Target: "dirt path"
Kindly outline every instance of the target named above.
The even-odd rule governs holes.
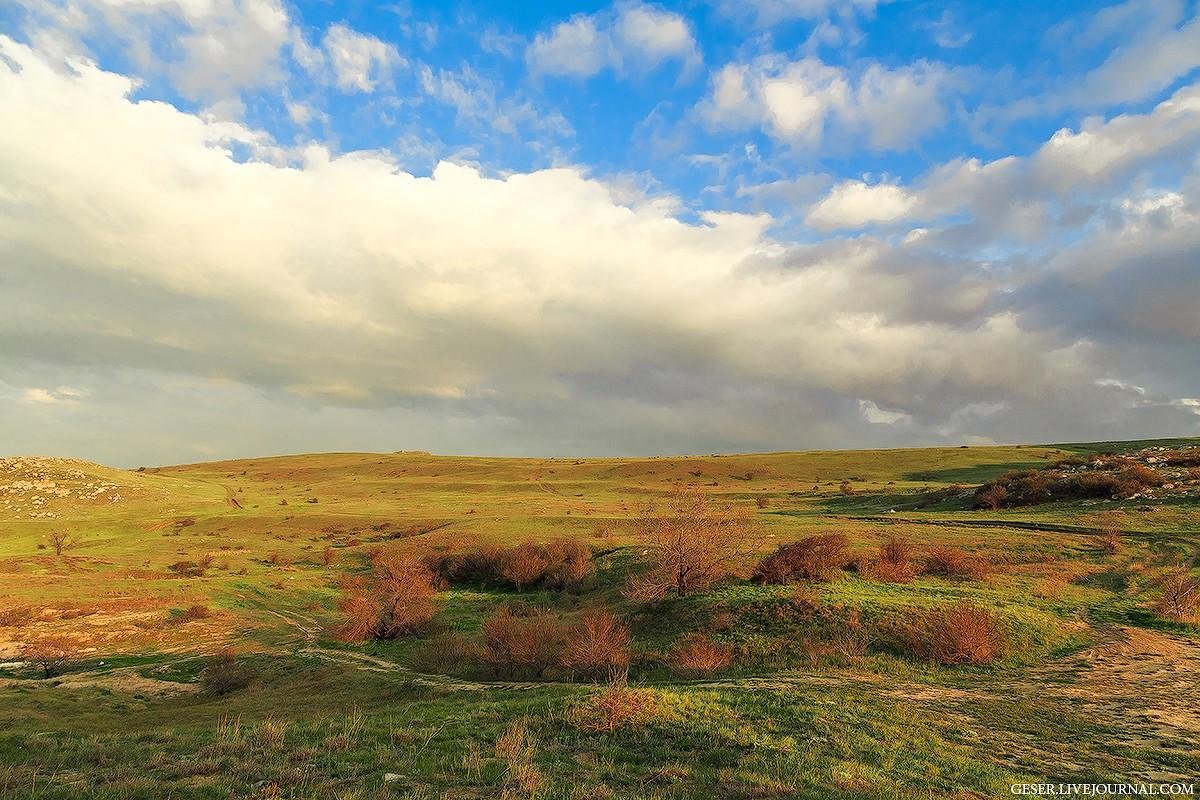
[[[1197,777],[1180,764],[1196,757],[1200,738],[1200,641],[1140,628],[1114,626],[1098,630],[1100,641],[1088,649],[1017,674],[968,689],[917,685],[881,687],[881,694],[910,701],[955,719],[985,736],[993,759],[1019,770],[1035,765],[1039,771],[1065,780],[1084,775],[1120,774],[1125,778],[1146,781],[1194,781]],[[1021,715],[997,719],[995,710],[1011,702],[1035,704]],[[1082,737],[1072,729],[1078,722],[1094,728]],[[1041,728],[1030,730],[1031,719]]]
[[[1195,640],[1140,628],[1116,627],[1105,630],[1100,644],[1072,656],[1049,663],[1034,670],[1014,687],[1074,701],[1082,712],[1107,720],[1118,720],[1128,732],[1128,744],[1138,747],[1150,740],[1173,738],[1196,741],[1200,738],[1200,644]]]

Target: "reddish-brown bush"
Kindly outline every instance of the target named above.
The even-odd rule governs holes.
[[[1200,580],[1185,571],[1178,571],[1167,575],[1160,581],[1160,594],[1155,606],[1155,613],[1164,618],[1179,621],[1187,621],[1195,618],[1200,610]]]
[[[592,550],[579,539],[561,538],[548,543],[546,550],[549,566],[542,578],[543,584],[550,588],[568,588],[576,586],[592,576],[595,570]]]
[[[1008,499],[1008,491],[1003,485],[997,484],[989,484],[980,488],[975,495],[975,509],[996,510],[1006,506]]]
[[[775,552],[761,560],[754,570],[753,578],[764,583],[781,584],[793,582],[800,579],[817,580],[829,580],[833,574],[844,568],[848,560],[848,539],[839,533],[809,537],[796,542],[782,545]]]
[[[989,575],[991,564],[985,558],[969,554],[957,548],[943,547],[934,550],[926,555],[923,570],[924,574],[953,578],[963,578],[975,580],[981,580]]]
[[[986,608],[967,601],[960,601],[952,605],[920,612],[900,630],[900,640],[903,647],[914,657],[946,665],[978,665],[990,663],[1003,656],[1007,643],[1007,632],[998,617]]]
[[[0,609],[0,627],[18,627],[23,625],[35,616],[33,608],[26,606],[17,606],[9,608]]]
[[[628,626],[607,609],[598,608],[583,612],[579,621],[570,634],[570,641],[565,652],[564,665],[586,679],[595,680],[606,679],[610,681],[621,679],[627,674],[630,662],[630,634]]]
[[[911,544],[906,538],[898,536],[891,536],[879,547],[879,560],[891,563],[903,563],[912,559],[913,549]]]
[[[371,577],[348,579],[342,586],[343,596],[338,605],[344,620],[335,633],[344,641],[359,641],[370,638],[389,639],[417,633],[431,621],[436,612],[434,576],[424,564],[414,559],[380,552],[373,558]]]
[[[195,604],[177,613],[172,615],[170,621],[176,624],[185,624],[197,620],[211,617],[211,610],[205,605],[199,604]]]
[[[507,552],[501,562],[500,575],[503,579],[513,584],[519,592],[524,587],[540,580],[549,568],[550,563],[545,550],[530,542],[526,542]]]
[[[1123,548],[1123,531],[1115,522],[1107,522],[1102,525],[1100,532],[1100,536],[1101,548],[1106,555],[1115,555],[1121,552]]]
[[[889,583],[909,583],[917,572],[911,562],[893,562],[877,560],[868,564],[865,574],[876,580]]]
[[[732,662],[733,649],[730,645],[718,642],[701,633],[692,633],[686,635],[676,642],[668,654],[668,662],[673,670],[680,674],[694,676],[706,675],[729,667]]]
[[[561,664],[567,646],[570,628],[562,618],[548,611],[516,609],[505,607],[488,616],[483,623],[483,660],[490,665],[497,676],[516,677],[542,677],[548,670]]]
[[[644,688],[631,688],[626,685],[618,683],[607,686],[568,709],[567,718],[582,730],[593,732],[609,732],[622,728],[637,728],[658,720],[669,719],[671,715],[659,692]]]
[[[590,549],[580,540],[563,538],[552,541],[544,546],[527,540],[510,550],[489,544],[464,551],[426,558],[426,563],[433,572],[450,585],[508,584],[520,590],[534,586],[555,589],[571,588],[581,583],[594,573],[593,557]]]

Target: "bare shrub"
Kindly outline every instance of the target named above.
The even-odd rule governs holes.
[[[240,661],[232,650],[225,649],[210,658],[200,673],[200,681],[206,692],[216,695],[223,695],[244,689],[252,682],[255,674],[251,668]]]
[[[524,587],[540,580],[550,566],[549,561],[544,550],[531,542],[525,542],[505,554],[501,562],[500,575],[503,579],[513,584],[519,591]]]
[[[648,551],[649,570],[638,579],[635,594],[650,599],[660,599],[672,592],[682,597],[707,588],[717,581],[733,573],[736,567],[754,550],[755,532],[744,509],[715,504],[706,493],[701,491],[677,492],[664,507],[652,508],[642,522],[639,534]]]
[[[913,548],[907,539],[897,536],[892,536],[880,545],[876,559],[859,567],[861,572],[877,580],[893,583],[908,583],[916,572],[912,559]]]
[[[535,765],[537,746],[536,741],[529,732],[527,719],[520,719],[513,722],[495,744],[495,756],[504,763],[505,769],[504,791],[506,795],[511,792],[519,792],[528,795],[536,792],[543,787],[545,780]]]
[[[506,606],[487,617],[483,623],[483,660],[490,665],[497,676],[518,677],[532,676],[540,678],[550,669],[561,664],[566,650],[570,628],[559,616],[544,610],[512,609]]]
[[[754,570],[753,578],[764,583],[773,584],[785,584],[801,579],[825,581],[845,566],[848,560],[847,552],[848,538],[840,534],[829,534],[809,537],[796,542],[782,545],[775,552],[761,560]]]
[[[564,659],[564,665],[587,679],[595,680],[606,679],[611,681],[621,679],[627,674],[631,658],[630,649],[631,636],[628,626],[607,609],[598,608],[585,611],[571,633]]]
[[[343,616],[343,622],[335,633],[344,641],[361,641],[368,638],[390,639],[417,633],[431,621],[436,612],[434,577],[424,564],[412,558],[381,552],[372,559],[372,575],[368,578],[355,578],[345,581],[342,586],[343,596],[337,605]]]
[[[1123,530],[1115,520],[1111,519],[1105,519],[1102,523],[1100,529],[1100,538],[1101,548],[1106,555],[1117,555],[1123,550]]]
[[[182,560],[169,565],[168,569],[183,577],[203,577],[212,564],[213,558],[210,556],[205,556],[196,561],[186,560]]]
[[[686,635],[676,642],[668,654],[668,662],[674,671],[683,675],[697,676],[706,675],[729,667],[732,662],[732,646],[717,642],[703,633],[692,633]]]
[[[500,577],[501,567],[506,551],[501,547],[494,545],[484,545],[462,552],[451,553],[429,558],[426,562],[430,569],[443,578],[448,584],[457,585],[467,584],[484,585],[498,581]]]
[[[982,580],[990,573],[991,563],[981,557],[969,554],[957,548],[943,547],[934,550],[926,555],[923,568],[924,574],[952,578]]]
[[[593,553],[589,547],[577,539],[563,538],[551,541],[546,548],[549,565],[542,582],[549,588],[570,588],[578,585],[592,576],[595,571]]]
[[[990,663],[1003,656],[1007,643],[1007,632],[998,617],[988,609],[967,601],[959,601],[952,605],[928,610],[916,614],[914,619],[900,629],[900,639],[903,647],[914,657],[946,665],[980,665]]]
[[[1153,609],[1158,616],[1175,621],[1187,621],[1195,618],[1200,607],[1200,580],[1183,570],[1167,574],[1160,582],[1160,595]]]
[[[660,694],[652,689],[630,687],[622,683],[615,683],[607,686],[574,705],[567,711],[567,719],[582,730],[592,732],[611,732],[618,729],[642,727],[652,722],[671,717]]]
[[[42,670],[44,678],[50,678],[62,673],[67,666],[78,657],[79,649],[78,643],[69,637],[58,635],[49,635],[41,638],[27,645],[24,650],[23,655],[24,659],[32,663]]]
[[[913,554],[913,548],[911,544],[906,538],[899,536],[892,536],[879,546],[879,561],[891,564],[902,564],[911,561]]]
[[[997,510],[1006,506],[1008,497],[1008,491],[1003,485],[997,484],[988,484],[976,492],[974,500],[975,508],[987,510]]]

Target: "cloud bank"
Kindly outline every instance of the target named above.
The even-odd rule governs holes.
[[[1200,186],[1193,157],[1178,191],[1152,191],[1138,177],[1195,144],[1197,89],[1189,87],[1148,113],[1092,121],[1057,134],[1031,157],[944,163],[910,186],[875,180],[841,182],[807,212],[814,230],[861,229],[851,235],[794,243],[776,238],[768,215],[711,212],[685,219],[674,197],[635,193],[571,167],[496,175],[444,160],[426,178],[404,171],[383,151],[335,153],[320,145],[283,145],[261,131],[135,96],[135,81],[84,62],[65,65],[5,36],[0,41],[0,264],[0,393],[40,414],[50,433],[29,434],[28,419],[0,423],[6,442],[68,447],[91,435],[90,455],[124,463],[201,454],[326,445],[513,453],[694,451],[1026,439],[1078,439],[1198,430]],[[1050,250],[1027,246],[1031,231],[1064,228],[1076,232]]]

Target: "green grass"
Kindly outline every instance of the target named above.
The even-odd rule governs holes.
[[[16,642],[52,634],[77,636],[86,650],[58,679],[33,681],[29,667],[0,666],[0,797],[68,798],[385,797],[495,797],[514,786],[495,742],[522,719],[535,739],[540,797],[591,798],[793,797],[902,798],[1003,796],[1011,782],[1197,773],[1199,766],[1181,745],[1128,738],[1120,720],[1084,714],[1060,696],[1023,696],[1011,687],[1024,676],[1093,645],[1105,625],[1131,626],[1186,639],[1200,637],[1197,625],[1165,622],[1150,613],[1154,576],[1175,564],[1200,560],[1200,512],[1194,499],[1172,498],[1146,513],[1137,502],[1064,503],[995,512],[973,511],[961,491],[1009,470],[1043,465],[1066,455],[1142,445],[1104,444],[915,449],[633,459],[444,458],[422,454],[322,454],[124,471],[74,464],[86,477],[60,479],[64,486],[107,481],[121,501],[51,498],[52,519],[0,507],[0,610],[23,607],[30,618],[0,634],[0,663],[16,658]],[[328,640],[341,577],[363,569],[368,553],[379,546],[420,555],[468,541],[512,542],[581,536],[599,555],[597,577],[577,592],[522,592],[486,587],[454,587],[439,596],[438,628],[475,636],[488,612],[517,600],[570,614],[602,601],[630,620],[639,656],[631,679],[660,693],[664,715],[645,727],[598,733],[580,730],[566,713],[595,687],[563,683],[481,691],[431,686],[407,671],[369,671],[321,657],[319,649],[419,668],[434,635],[358,646]],[[828,607],[860,613],[873,635],[866,658],[809,660],[802,646],[819,628],[791,605],[791,589],[735,580],[647,609],[624,600],[620,587],[640,565],[636,528],[649,503],[690,486],[753,509],[763,550],[815,533],[843,532],[856,553],[869,557],[889,535],[906,536],[920,552],[946,545],[986,557],[997,566],[984,582],[920,577],[892,585],[847,574],[809,589]],[[986,668],[946,668],[915,662],[894,646],[886,633],[918,610],[964,599],[993,608],[1008,628],[1012,645],[1002,660]],[[740,660],[716,682],[677,677],[661,663],[674,640],[727,616],[714,637],[733,646]],[[205,656],[232,645],[259,675],[248,689],[222,698],[170,688],[195,689]],[[1129,531],[1121,554],[1105,555],[1093,533],[1102,515],[1115,512]],[[79,539],[61,558],[39,547],[55,529],[68,529]],[[170,564],[212,558],[204,577],[180,578]],[[209,618],[180,623],[179,612],[194,603],[209,606]],[[487,671],[466,662],[447,671],[462,678],[489,679]]]

